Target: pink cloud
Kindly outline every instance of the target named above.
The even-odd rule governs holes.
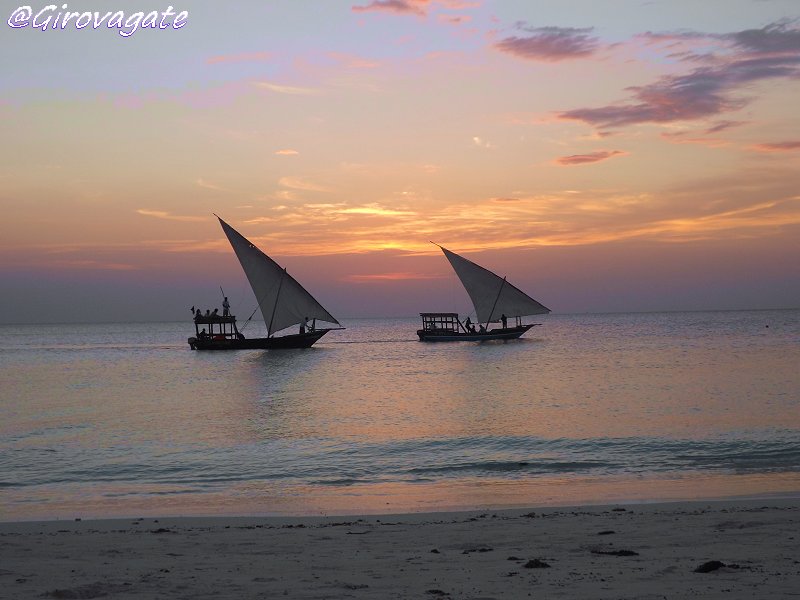
[[[169,91],[147,92],[140,94],[129,93],[117,95],[112,98],[114,105],[119,108],[134,109],[139,109],[149,104],[165,102],[175,102],[195,108],[206,108],[227,105],[231,103],[237,98],[248,93],[253,89],[250,81],[226,82],[219,86],[200,89],[195,89],[176,92]]]
[[[698,137],[685,137],[688,132],[678,132],[672,133],[667,132],[661,133],[661,137],[672,143],[683,144],[695,144],[704,145],[708,147],[720,147],[730,145],[730,142],[722,139]]]
[[[732,128],[741,126],[750,123],[747,121],[732,121],[726,120],[720,121],[701,131],[694,131],[688,130],[667,132],[663,132],[659,135],[664,139],[673,143],[689,143],[700,144],[712,147],[726,146],[730,143],[723,139],[702,136],[710,136],[727,130]]]
[[[555,159],[556,163],[563,166],[570,166],[594,163],[606,160],[616,156],[626,155],[629,153],[618,150],[605,150],[586,154],[565,156]]]
[[[783,141],[785,142],[764,143],[753,145],[751,149],[761,152],[790,152],[800,150],[800,141]]]
[[[328,52],[326,55],[348,68],[359,69],[371,69],[380,67],[380,63],[376,61],[362,58],[354,55],[336,52]]]
[[[446,24],[453,25],[460,25],[467,22],[471,21],[471,17],[467,15],[451,15],[440,14],[438,17],[439,22]]]
[[[595,53],[599,48],[599,39],[589,34],[593,28],[570,28],[550,27],[528,28],[522,28],[532,35],[522,37],[514,36],[506,38],[496,43],[494,47],[499,50],[516,56],[525,59],[538,61],[553,62],[587,57]]]
[[[436,5],[447,10],[462,10],[479,7],[482,3],[474,1],[454,0],[373,0],[367,4],[360,6],[352,6],[351,11],[356,12],[386,12],[399,15],[414,15],[422,17],[426,17],[431,9]],[[439,15],[439,20],[451,24],[458,24],[468,21],[471,17]]]

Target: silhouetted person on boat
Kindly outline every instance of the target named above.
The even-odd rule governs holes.
[[[223,304],[222,302],[223,312],[223,316],[227,317],[229,314],[230,305],[227,297],[224,297]]]
[[[212,315],[213,317],[217,317],[218,315],[218,310],[216,307],[213,311]]]
[[[205,328],[203,328],[199,334],[198,338],[199,337],[201,339],[205,339],[207,338],[207,334]]]
[[[206,309],[205,317],[206,315],[206,317],[210,317],[210,309]]]
[[[502,328],[505,329],[507,328],[507,318],[505,314],[502,314],[501,316]]]
[[[306,316],[300,326],[300,334],[304,334],[308,325],[309,320]]]
[[[465,322],[465,327],[469,333],[474,333],[476,332],[474,324],[472,322],[470,317],[467,317],[467,318]]]

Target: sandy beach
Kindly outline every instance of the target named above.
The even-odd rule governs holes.
[[[627,505],[358,517],[139,518],[89,521],[13,522],[0,524],[0,598],[355,598],[654,598],[772,598],[800,596],[800,501],[770,500]]]

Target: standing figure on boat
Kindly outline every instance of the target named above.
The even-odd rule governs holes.
[[[502,314],[501,316],[502,328],[505,329],[507,328],[507,318],[505,314]]]
[[[224,297],[223,304],[222,302],[223,312],[223,316],[227,317],[229,314],[230,305],[227,297]]]

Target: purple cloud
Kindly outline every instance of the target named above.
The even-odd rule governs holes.
[[[783,20],[760,29],[747,30],[723,36],[731,41],[738,47],[746,51],[760,53],[800,53],[800,29],[793,27],[794,21]]]
[[[713,34],[690,31],[666,32],[657,33],[649,32],[636,36],[649,43],[666,44],[667,49],[677,49],[669,57],[687,61],[706,61],[718,58],[713,52],[697,53],[696,48],[707,48],[711,45],[727,44],[732,51],[747,54],[758,54],[795,53],[800,52],[800,29],[793,25],[797,22],[785,19],[761,28],[725,34]]]
[[[752,146],[753,149],[762,152],[788,152],[800,150],[800,141],[783,141],[785,142],[763,143]]]
[[[627,88],[632,94],[632,102],[595,108],[581,108],[559,113],[558,117],[567,120],[578,120],[597,127],[618,127],[649,122],[660,123],[706,118],[742,108],[748,102],[733,95],[736,90],[753,82],[777,78],[800,78],[800,29],[790,29],[787,23],[778,23],[761,29],[707,37],[727,41],[732,44],[733,51],[725,56],[713,54],[702,55],[707,65],[695,69],[687,74],[666,76],[649,85]],[[698,38],[701,34],[645,34],[661,41],[669,37],[681,41]],[[693,55],[693,59],[696,63],[700,55]]]
[[[594,163],[606,160],[615,156],[624,155],[628,153],[618,150],[606,150],[586,154],[565,156],[555,159],[556,163],[563,166],[570,166]]]
[[[497,49],[524,59],[551,62],[587,57],[595,53],[599,47],[599,42],[597,37],[589,35],[593,28],[575,28],[542,27],[524,29],[533,35],[522,37],[514,36],[503,39],[493,46]]]
[[[720,132],[729,129],[745,125],[749,123],[748,121],[736,121],[724,120],[716,123],[704,131],[704,134],[708,135]]]

